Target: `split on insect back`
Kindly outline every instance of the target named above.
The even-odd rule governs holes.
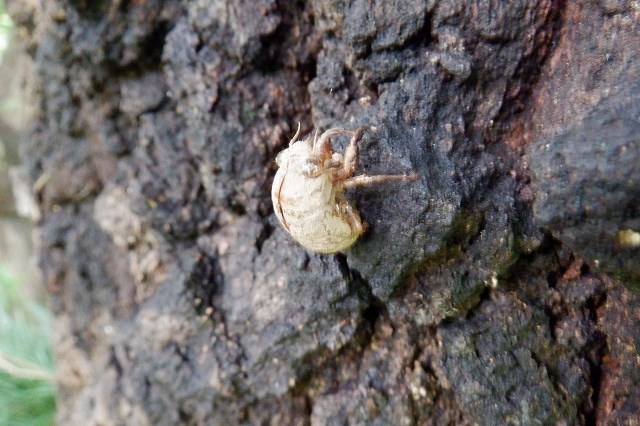
[[[279,168],[275,176],[272,188],[272,200],[275,213],[281,224],[295,240],[308,249],[321,253],[335,253],[349,248],[365,230],[366,226],[357,211],[342,194],[345,189],[395,181],[417,180],[418,175],[378,175],[374,176],[362,175],[354,176],[359,156],[358,144],[366,131],[376,129],[370,126],[361,126],[354,130],[331,128],[318,136],[318,131],[303,140],[297,140],[300,136],[300,123],[298,129],[288,147],[277,155],[276,162]],[[339,135],[351,135],[351,139],[343,155],[333,151],[331,138]]]

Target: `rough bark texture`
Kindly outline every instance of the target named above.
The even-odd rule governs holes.
[[[640,399],[638,284],[638,246],[609,244],[611,236],[621,229],[638,230],[639,7],[637,1],[510,1],[358,0],[116,1],[109,3],[76,0],[13,4],[12,14],[27,36],[34,63],[39,112],[22,149],[42,212],[40,261],[56,314],[60,424],[637,424]],[[367,188],[348,194],[370,226],[368,233],[344,254],[321,256],[304,251],[277,224],[268,198],[276,154],[294,133],[297,121],[305,131],[372,124],[380,130],[363,139],[360,172],[420,174],[419,182]]]

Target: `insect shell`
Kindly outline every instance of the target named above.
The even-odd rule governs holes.
[[[304,141],[298,141],[300,126],[287,148],[277,155],[276,162],[279,168],[275,176],[272,188],[272,201],[275,213],[281,224],[295,240],[305,247],[319,253],[335,253],[346,249],[351,246],[364,231],[366,227],[357,210],[343,197],[342,192],[348,188],[396,180],[417,179],[416,175],[353,176],[358,160],[358,143],[369,126],[362,126],[354,131],[338,128],[329,129],[318,137],[317,130],[313,137],[309,136]],[[352,136],[344,156],[333,151],[330,137],[347,134]]]

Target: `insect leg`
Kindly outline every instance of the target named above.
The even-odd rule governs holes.
[[[358,212],[345,198],[340,195],[336,197],[337,206],[342,216],[348,222],[350,227],[352,231],[359,235],[363,234],[366,231],[367,227],[366,223],[363,222]]]
[[[334,173],[334,181],[338,182],[343,181],[353,176],[359,159],[359,153],[358,142],[361,140],[364,133],[371,126],[362,126],[353,131],[348,133],[352,133],[352,137],[349,144],[345,150],[343,165],[342,169],[338,170]]]
[[[364,186],[383,183],[394,181],[399,181],[418,180],[418,174],[413,174],[411,175],[377,175],[375,176],[361,175],[350,178],[346,180],[342,183],[343,188],[347,189],[359,186]]]
[[[333,150],[330,138],[334,136],[345,134],[350,134],[354,132],[343,129],[337,128],[327,129],[317,140],[314,140],[313,150],[316,155],[320,158],[325,158],[330,157]]]
[[[357,164],[359,159],[359,150],[358,143],[361,139],[364,133],[370,126],[362,126],[355,130],[349,144],[345,150],[344,163],[344,172],[348,177],[353,176]]]

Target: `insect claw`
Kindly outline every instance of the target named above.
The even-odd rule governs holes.
[[[370,129],[372,127],[368,125],[363,125],[359,127],[353,132],[353,136],[352,139],[355,140],[360,140],[366,131]]]

